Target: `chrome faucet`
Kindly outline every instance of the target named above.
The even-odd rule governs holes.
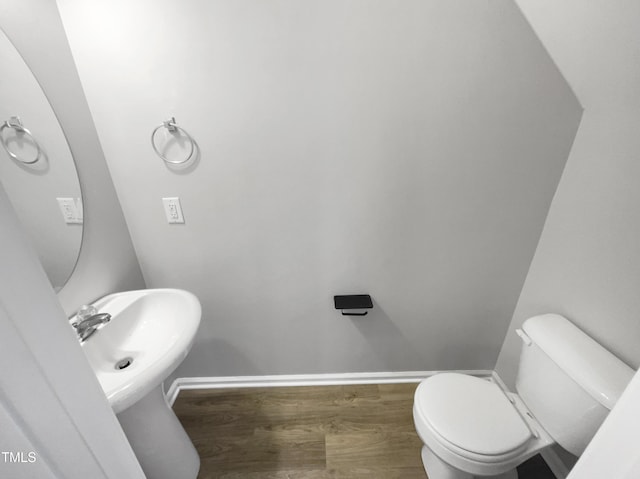
[[[76,316],[78,320],[71,324],[76,330],[79,339],[82,344],[85,341],[90,337],[105,324],[111,320],[111,315],[108,313],[98,313],[96,308],[93,306],[82,306]]]

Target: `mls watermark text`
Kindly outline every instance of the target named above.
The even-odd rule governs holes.
[[[0,451],[0,462],[7,463],[14,463],[18,464],[23,463],[34,463],[37,461],[37,457],[36,453],[32,451],[28,452],[18,451]]]

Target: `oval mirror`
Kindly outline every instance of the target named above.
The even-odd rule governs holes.
[[[0,63],[2,71],[0,78],[0,181],[32,242],[55,290],[61,289],[69,278],[75,266],[81,246],[83,217],[80,185],[74,162],[65,137],[53,111],[37,81],[17,51],[0,29]]]

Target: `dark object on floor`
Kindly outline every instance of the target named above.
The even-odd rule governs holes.
[[[518,475],[518,479],[556,479],[554,474],[544,460],[540,454],[534,456],[517,467]]]

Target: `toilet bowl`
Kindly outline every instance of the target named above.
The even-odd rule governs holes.
[[[493,379],[457,373],[440,373],[423,380],[415,391],[413,413],[416,430],[423,442],[422,458],[425,469],[430,479],[470,479],[474,477],[517,477],[516,466],[555,443],[577,456],[581,454],[633,376],[634,371],[565,318],[556,314],[545,314],[528,319],[517,333],[523,341],[516,382],[516,393],[509,392]]]
[[[516,477],[515,467],[555,442],[534,418],[517,395],[505,391],[492,378],[482,378],[456,373],[441,373],[423,381],[416,390],[413,411],[415,427],[423,442],[422,459],[430,479],[467,479],[477,476],[485,476],[505,478]]]

